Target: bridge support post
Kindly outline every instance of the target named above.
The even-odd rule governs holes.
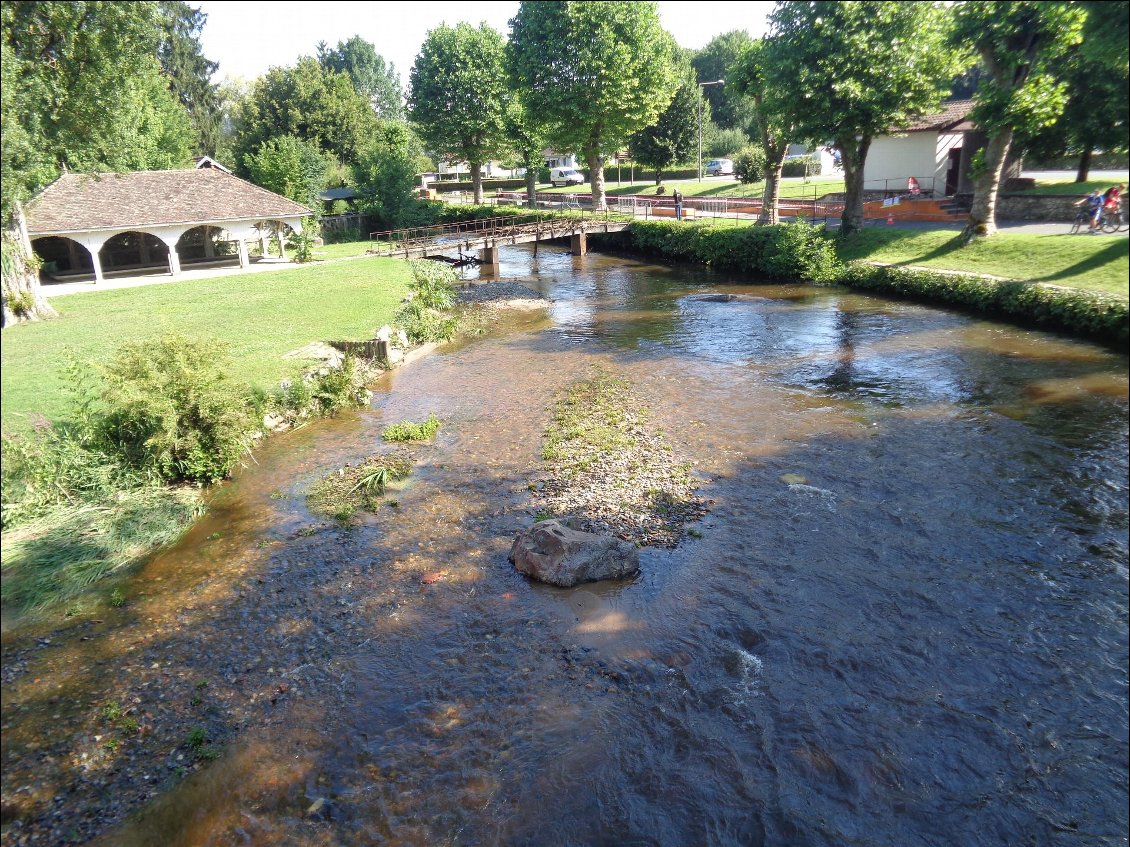
[[[489,267],[492,271],[497,272],[499,268],[499,248],[496,246],[489,246],[479,250],[479,256],[481,264]]]
[[[587,235],[583,230],[572,234],[570,237],[570,252],[576,256],[583,256],[587,254]]]

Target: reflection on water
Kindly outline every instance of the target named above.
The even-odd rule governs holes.
[[[286,698],[234,707],[229,753],[157,800],[144,818],[106,836],[112,844],[840,845],[1123,844],[1127,827],[1127,360],[1097,348],[924,307],[809,287],[732,285],[730,303],[699,299],[729,279],[593,254],[579,259],[545,248],[504,252],[502,271],[554,299],[545,318],[520,317],[498,331],[384,378],[369,412],[283,436],[259,455],[259,465],[225,490],[202,532],[223,531],[225,548],[217,557],[197,534],[144,569],[137,584],[166,586],[131,639],[174,615],[195,614],[193,627],[152,645],[176,672],[221,686],[234,647],[273,684],[286,680]],[[526,488],[554,394],[597,362],[626,375],[650,405],[653,421],[696,465],[714,505],[698,538],[674,550],[643,550],[636,580],[564,590],[528,583],[505,562],[513,531],[532,520]],[[379,450],[382,426],[433,412],[445,422],[435,445],[418,448],[416,477],[399,502],[351,531],[325,527],[306,536],[301,494],[321,473]],[[207,600],[188,599],[209,572]],[[112,668],[129,663],[105,645]]]

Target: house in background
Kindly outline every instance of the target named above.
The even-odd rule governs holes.
[[[579,166],[577,160],[576,155],[572,153],[559,153],[550,149],[546,149],[542,151],[542,157],[544,161],[544,166],[549,169],[558,168],[570,168],[577,169]]]
[[[841,168],[837,163],[837,159],[831,148],[827,146],[821,147],[810,151],[807,145],[803,143],[795,143],[789,145],[786,155],[786,162],[806,158],[812,158],[817,166],[811,170],[810,175],[830,175],[840,172]]]
[[[888,193],[905,193],[910,177],[917,180],[923,195],[939,198],[972,192],[970,168],[974,154],[984,146],[985,138],[968,117],[974,105],[972,99],[948,101],[940,112],[923,116],[906,127],[896,128],[873,139],[864,168],[864,190]],[[1005,174],[1006,178],[1019,175],[1019,160],[1010,163]]]
[[[26,224],[33,251],[44,262],[44,273],[56,278],[92,277],[100,283],[106,273],[163,271],[178,276],[184,263],[225,263],[245,268],[251,263],[247,241],[258,241],[262,258],[268,256],[268,238],[278,239],[280,257],[285,259],[285,231],[302,232],[302,218],[312,215],[312,210],[233,175],[220,165],[179,170],[92,174],[65,173],[27,203]]]

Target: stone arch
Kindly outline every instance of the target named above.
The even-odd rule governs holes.
[[[166,272],[169,268],[169,247],[164,241],[151,233],[138,230],[128,230],[114,235],[106,240],[98,251],[102,269],[107,272],[126,270],[138,270],[159,269]]]
[[[301,222],[294,220],[271,219],[257,222],[256,227],[258,235],[260,259],[276,257],[287,260],[286,242],[290,235],[301,232]]]
[[[186,230],[176,242],[176,250],[182,265],[219,262],[226,260],[238,261],[238,247],[231,233],[218,226],[211,224],[203,224]]]
[[[42,275],[50,279],[73,275],[93,274],[93,263],[90,252],[83,244],[69,237],[52,235],[39,237],[32,240],[33,253],[42,261]]]

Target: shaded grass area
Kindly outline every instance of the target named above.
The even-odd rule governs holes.
[[[1103,292],[1130,298],[1130,240],[1124,237],[1091,237],[1071,234],[1041,235],[1003,233],[962,246],[952,230],[913,231],[886,229],[868,229],[836,243],[840,259],[875,261],[900,265],[989,274],[1020,280],[1047,283]]]
[[[687,197],[743,197],[760,199],[764,191],[765,183],[742,184],[733,179],[716,179],[712,180],[665,181],[664,185],[666,197],[676,188]],[[809,199],[819,198],[825,194],[844,191],[844,182],[842,178],[828,177],[814,177],[805,182],[799,178],[783,180],[780,195],[782,199],[798,198]],[[624,195],[656,195],[657,187],[653,181],[616,184],[613,178],[610,182],[606,171],[606,193],[611,196]],[[539,192],[574,194],[590,194],[591,184],[558,188],[539,188]]]
[[[65,373],[67,348],[73,349],[82,361],[106,362],[124,343],[176,332],[191,338],[213,338],[227,344],[235,366],[233,377],[266,390],[298,372],[307,361],[282,359],[283,355],[315,341],[370,338],[378,327],[391,321],[412,277],[408,264],[400,260],[371,258],[319,266],[54,297],[51,302],[61,314],[61,319],[4,329],[1,354],[2,426],[7,431],[29,428],[31,417],[38,414],[54,419],[67,413],[69,400]]]
[[[108,503],[91,503],[64,507],[5,533],[1,556],[3,576],[1,594],[4,605],[27,610],[80,596],[95,583],[153,549],[175,540],[203,510],[201,491],[190,487],[147,487],[122,491]]]

